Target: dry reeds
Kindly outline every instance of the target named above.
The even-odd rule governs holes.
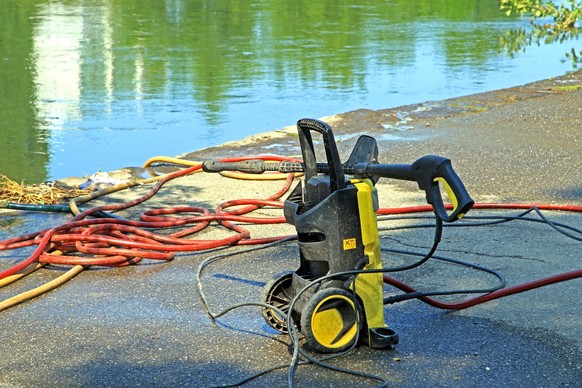
[[[91,190],[83,190],[72,188],[61,187],[53,184],[43,183],[30,185],[20,184],[1,174],[0,175],[0,202],[7,202],[25,204],[34,204],[45,205],[65,203],[70,199],[79,196],[89,194]]]

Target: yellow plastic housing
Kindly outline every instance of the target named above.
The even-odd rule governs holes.
[[[376,269],[382,269],[382,265],[376,215],[375,210],[375,203],[376,189],[371,181],[367,179],[361,180],[352,179],[351,183],[355,185],[358,190],[357,195],[361,227],[362,239],[365,254],[368,258],[368,263],[364,268],[365,270]],[[384,320],[383,289],[383,282],[382,273],[371,273],[367,274],[361,274],[356,277],[354,284],[355,290],[362,302],[364,309],[368,329],[380,328],[387,327]]]

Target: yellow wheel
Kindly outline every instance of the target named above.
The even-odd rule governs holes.
[[[301,330],[309,345],[319,352],[340,352],[350,347],[355,341],[362,326],[363,318],[362,310],[359,301],[348,291],[338,288],[328,288],[316,292],[305,306],[301,315]]]

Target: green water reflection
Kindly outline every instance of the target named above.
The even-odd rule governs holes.
[[[519,58],[506,59],[498,53],[498,35],[522,21],[505,17],[498,9],[498,1],[451,0],[447,1],[361,1],[323,0],[319,1],[227,0],[188,1],[172,0],[31,1],[2,0],[0,15],[0,107],[1,117],[0,172],[14,179],[36,182],[51,178],[92,173],[101,167],[105,170],[139,164],[155,154],[173,155],[290,124],[302,116],[322,116],[363,107],[380,108],[471,93],[521,83],[564,73],[558,57],[537,72],[520,70]],[[511,69],[504,75],[497,74],[504,67]]]
[[[0,131],[2,135],[0,143],[0,173],[15,179],[25,179],[31,181],[40,181],[45,178],[48,159],[48,150],[47,131],[40,129],[43,123],[39,123],[36,108],[36,95],[33,66],[30,55],[33,51],[31,36],[35,33],[30,18],[36,6],[33,2],[26,2],[18,3],[8,2],[2,4],[0,15],[0,115]]]

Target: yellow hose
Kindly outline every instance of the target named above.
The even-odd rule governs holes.
[[[33,266],[31,265],[20,272],[2,279],[0,279],[0,288],[4,287],[16,281],[45,266],[45,263],[38,263],[38,262]]]
[[[2,311],[18,304],[34,298],[54,289],[62,285],[83,271],[84,267],[80,265],[76,265],[64,274],[53,280],[48,282],[43,285],[0,302],[0,311]]]
[[[43,285],[17,295],[0,302],[0,312],[21,303],[39,296],[56,288],[67,282],[79,274],[85,269],[90,267],[75,265],[64,274],[53,280],[48,282]],[[128,182],[112,186],[81,196],[72,199],[69,203],[70,210],[75,216],[81,213],[78,204],[83,204],[101,196],[109,194],[139,185],[156,182],[165,175],[145,179]],[[288,175],[284,173],[258,174],[250,174],[231,171],[227,171],[220,174],[229,178],[248,180],[278,180],[285,179]],[[156,156],[146,161],[143,166],[145,168],[156,162],[161,162],[170,163],[183,166],[192,166],[200,163],[182,159],[160,156]],[[40,268],[44,267],[45,263],[38,263],[18,273],[0,280],[0,288],[12,283],[24,277]],[[51,253],[54,254],[61,254],[60,250]],[[298,172],[295,176],[302,176]]]
[[[81,213],[77,205],[82,204],[97,198],[101,196],[109,194],[126,189],[132,187],[144,184],[151,183],[155,182],[163,177],[163,176],[159,176],[146,179],[127,182],[104,188],[86,195],[76,197],[70,200],[69,205],[71,211],[75,216]]]
[[[199,162],[182,159],[172,157],[162,156],[156,156],[149,159],[143,164],[143,168],[148,168],[151,164],[156,163],[167,163],[184,166],[191,166],[201,163]]]
[[[252,174],[234,171],[223,171],[218,173],[225,177],[234,179],[245,180],[283,180],[287,178],[287,173],[274,173]],[[164,156],[155,156],[146,161],[143,166],[145,168],[154,163],[167,163],[184,166],[192,166],[200,163],[200,162]],[[304,173],[295,173],[295,178],[302,176]],[[264,159],[265,163],[270,160]]]

